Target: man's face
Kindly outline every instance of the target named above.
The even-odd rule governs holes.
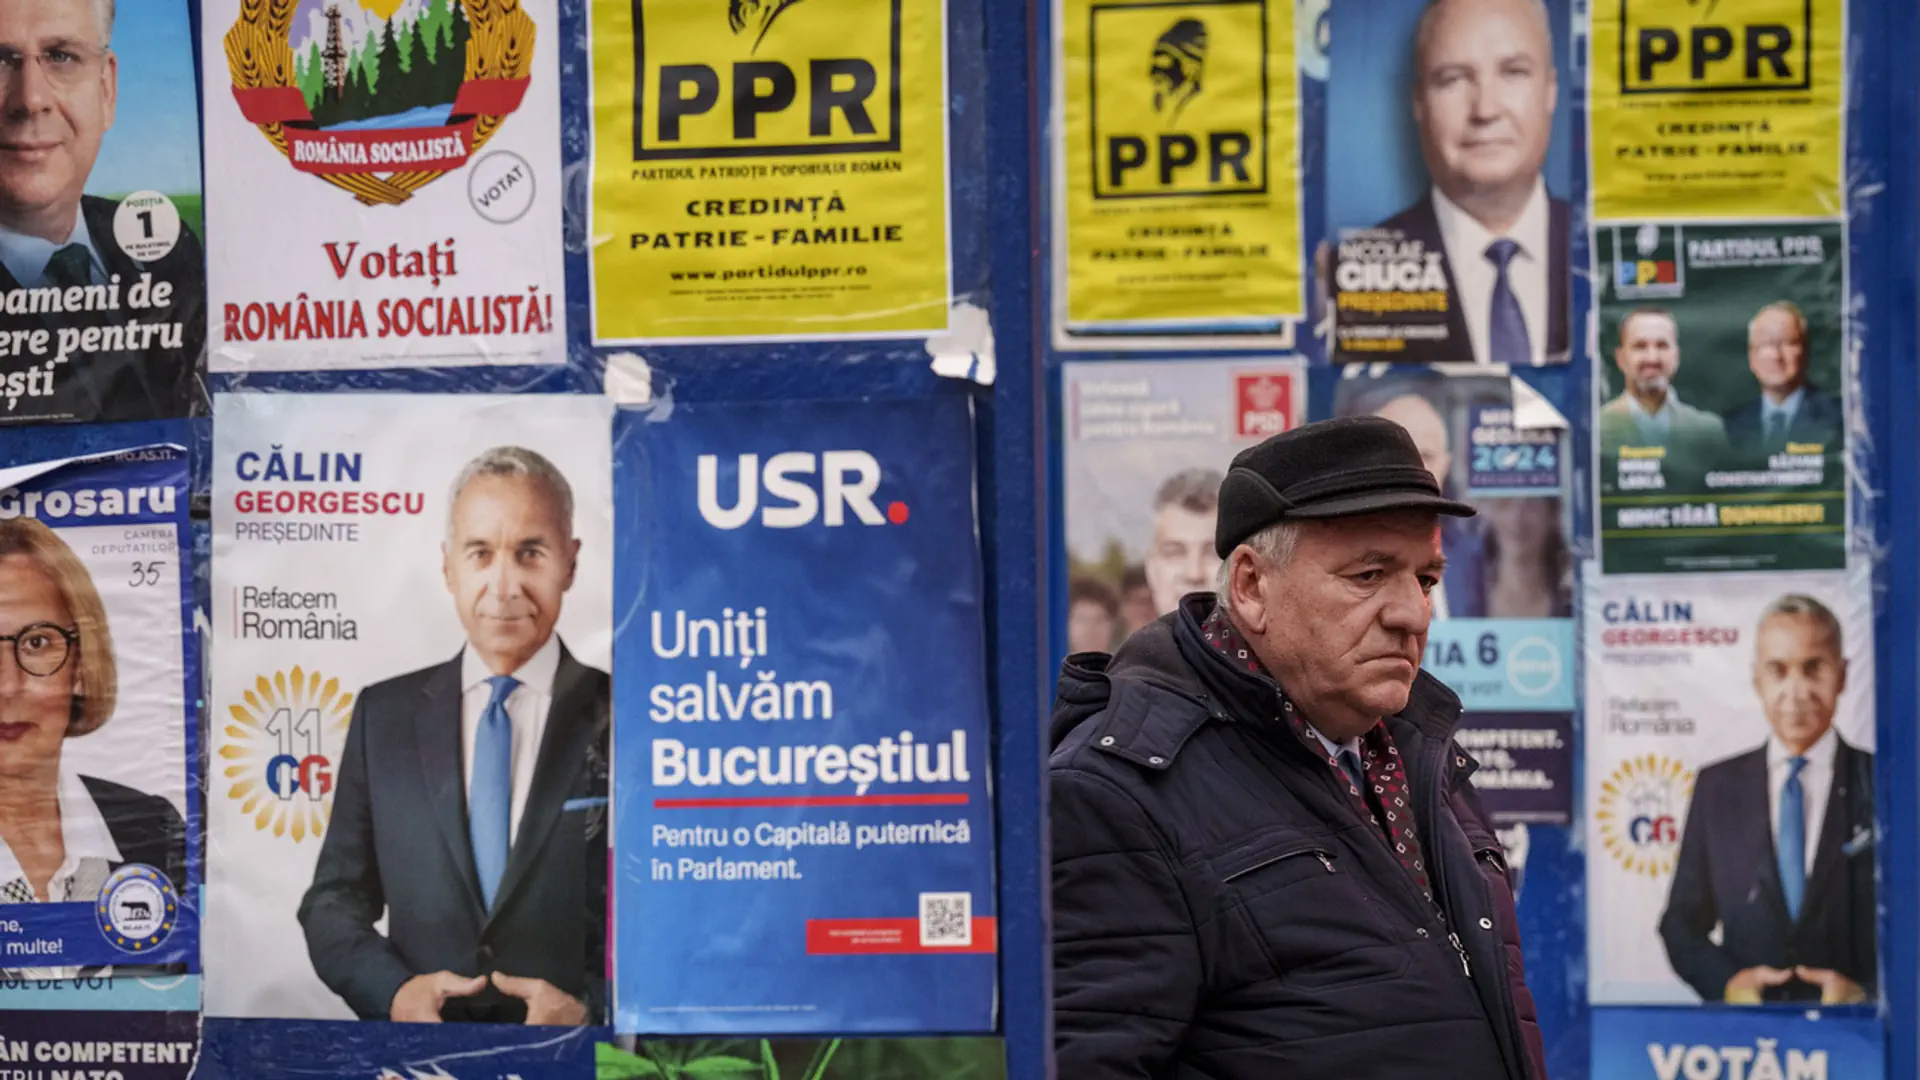
[[[1667,392],[1679,364],[1679,351],[1677,343],[1677,329],[1672,319],[1664,315],[1642,314],[1630,317],[1621,329],[1621,341],[1615,352],[1616,363],[1626,379],[1629,387],[1638,393],[1657,394]]]
[[[1215,552],[1214,539],[1217,511],[1198,513],[1176,504],[1161,507],[1155,514],[1153,543],[1145,561],[1145,571],[1156,615],[1172,611],[1185,594],[1210,588],[1221,561]]]
[[[1782,397],[1795,391],[1805,382],[1806,366],[1805,343],[1797,321],[1790,313],[1776,309],[1770,309],[1761,313],[1751,324],[1749,332],[1749,359],[1751,371],[1763,389]]]
[[[1268,624],[1261,655],[1295,699],[1320,704],[1319,712],[1309,705],[1309,719],[1330,738],[1343,739],[1364,731],[1374,720],[1404,709],[1425,648],[1431,616],[1429,595],[1445,568],[1437,517],[1427,512],[1389,511],[1375,514],[1304,523],[1291,558],[1282,569],[1265,574]]]
[[[1068,642],[1070,653],[1107,651],[1111,645],[1115,618],[1100,602],[1092,600],[1081,600],[1072,604],[1069,615]]]
[[[509,674],[542,646],[552,633],[565,593],[573,581],[579,547],[553,498],[542,485],[526,477],[481,475],[468,481],[455,503],[443,555],[444,575],[469,640],[497,674]]]
[[[1419,50],[1414,102],[1426,166],[1436,185],[1451,197],[1486,191],[1514,190],[1534,183],[1547,154],[1558,87],[1547,28],[1537,0],[1444,0],[1427,14],[1424,47]]]
[[[1752,681],[1772,731],[1790,751],[1799,754],[1829,731],[1846,679],[1846,662],[1840,654],[1840,646],[1810,615],[1783,615],[1770,616],[1759,627]]]
[[[1423,463],[1439,485],[1444,488],[1450,475],[1451,459],[1446,424],[1438,411],[1425,399],[1416,395],[1408,394],[1395,398],[1378,410],[1375,415],[1393,421],[1408,430],[1420,453]]]
[[[0,50],[19,59],[14,71],[0,79],[0,209],[27,213],[77,203],[100,150],[102,137],[113,123],[117,94],[117,60],[106,50],[92,0],[5,0],[0,3]]]

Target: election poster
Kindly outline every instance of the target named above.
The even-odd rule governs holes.
[[[1245,358],[1150,362],[1071,362],[1062,367],[1062,414],[1059,421],[1064,477],[1064,533],[1068,571],[1067,622],[1063,654],[1112,651],[1130,634],[1175,608],[1186,593],[1213,590],[1219,562],[1214,542],[1219,486],[1235,453],[1305,421],[1307,388],[1303,365],[1295,359]]]
[[[195,1012],[155,1013],[24,1012],[0,1011],[0,1074],[27,1080],[60,1077],[130,1080],[186,1080],[195,1074],[200,1042],[200,1018]]]
[[[0,164],[0,423],[133,420],[186,415],[203,401],[198,374],[205,343],[205,271],[197,99],[187,4],[182,0],[114,4],[71,2],[10,5],[0,48],[39,57],[42,41],[65,42],[57,68],[42,61],[46,98],[16,78],[0,90],[9,120],[8,152]]]
[[[1841,568],[1846,553],[1848,388],[1845,371],[1845,247],[1840,223],[1809,222],[1747,225],[1612,224],[1597,229],[1596,470],[1602,567],[1606,573],[1822,569]]]
[[[1589,110],[1594,214],[1597,219],[1748,219],[1834,217],[1845,215],[1845,0],[1744,0],[1740,3],[1679,3],[1674,0],[1621,0],[1591,5]]]
[[[1443,493],[1474,506],[1476,517],[1439,519],[1446,567],[1431,595],[1433,614],[1422,668],[1458,693],[1465,710],[1456,739],[1480,764],[1471,779],[1499,824],[1567,824],[1573,804],[1574,631],[1568,509],[1564,498],[1569,471],[1564,425],[1538,426],[1515,405],[1509,374],[1473,364],[1424,369],[1382,364],[1375,372],[1322,370],[1314,376],[1334,379],[1334,416],[1384,416],[1407,429]]]
[[[1324,182],[1330,237],[1315,262],[1321,277],[1315,322],[1332,321],[1332,362],[1469,362],[1518,366],[1566,363],[1570,345],[1570,209],[1583,199],[1573,165],[1573,106],[1581,69],[1570,53],[1569,5],[1531,0],[1371,0],[1332,7]]]
[[[1835,1080],[1884,1076],[1884,1032],[1877,1018],[1833,1012],[1717,1010],[1709,1017],[1690,1009],[1596,1009],[1593,1013],[1591,1080],[1689,1080],[1694,1077],[1752,1080],[1771,1077]]]
[[[610,407],[603,398],[551,395],[223,394],[214,398],[211,747],[207,905],[222,932],[205,943],[208,1016],[580,1025],[604,1020],[611,578]]]
[[[973,417],[964,397],[675,406],[669,418],[625,409],[616,417],[616,613],[614,976],[617,1032],[660,1034],[990,1033],[996,1024],[998,952],[982,576],[975,508]]]
[[[556,0],[205,0],[201,20],[209,207],[210,368],[232,372],[555,364],[566,361],[559,106],[560,23]]]
[[[183,628],[190,618],[190,572],[182,569],[187,527],[187,456],[176,446],[155,445],[94,456],[41,461],[0,470],[0,691],[8,703],[0,727],[0,767],[10,798],[0,817],[0,969],[9,988],[35,988],[84,976],[167,975],[198,971],[200,906],[197,715],[195,654]],[[42,846],[51,834],[58,854]]]
[[[1056,7],[1056,251],[1066,328],[1076,333],[1271,332],[1302,314],[1299,99],[1293,0],[1058,0]]]
[[[1873,639],[1869,567],[1843,571],[1718,575],[1587,576],[1584,582],[1585,766],[1590,994],[1593,1004],[1851,1004],[1876,999]]]
[[[826,8],[790,0],[716,5],[708,0],[591,0],[592,113],[591,254],[593,337],[597,343],[922,337],[947,330],[951,283],[945,3],[855,0]]]

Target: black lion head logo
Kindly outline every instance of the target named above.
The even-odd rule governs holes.
[[[736,36],[751,29],[755,33],[753,47],[754,52],[781,13],[802,0],[728,0],[728,21]]]
[[[1201,92],[1207,45],[1207,32],[1204,23],[1191,17],[1179,20],[1156,40],[1148,73],[1154,88],[1154,110],[1163,114],[1168,122],[1177,119],[1184,106]]]

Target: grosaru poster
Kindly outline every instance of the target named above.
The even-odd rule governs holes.
[[[196,697],[199,678],[188,636],[191,578],[182,561],[187,525],[187,457],[178,447],[149,446],[93,457],[46,461],[0,470],[0,692],[8,703],[0,730],[0,773],[8,791],[8,810],[0,816],[0,968],[10,982],[54,983],[86,976],[182,975],[200,968],[199,842],[197,712],[187,704]],[[58,851],[43,846],[50,830]]]
[[[1056,153],[1056,253],[1068,330],[1089,333],[1176,331],[1267,332],[1302,314],[1299,97],[1295,63],[1294,4],[1277,0],[1186,0],[1170,3],[1129,0],[1061,0],[1056,10],[1056,78],[1061,111]]]
[[[785,0],[727,5],[701,0],[591,0],[593,143],[590,242],[595,342],[690,341],[927,336],[947,329],[950,288],[945,4],[858,0],[827,8]]]
[[[1304,368],[1295,360],[1238,358],[1165,362],[1072,362],[1063,366],[1062,431],[1065,540],[1068,571],[1067,626],[1063,653],[1111,652],[1125,637],[1175,608],[1185,593],[1213,590],[1220,561],[1214,547],[1219,485],[1234,454],[1299,424],[1307,413]]]
[[[1845,0],[1743,0],[1739,3],[1677,3],[1672,0],[1622,0],[1591,4],[1590,118],[1594,213],[1597,219],[1691,219],[1840,217],[1844,212],[1845,97]]]
[[[565,326],[559,130],[559,16],[555,0],[302,0],[270,3],[206,0],[201,19],[210,233],[210,368],[227,371],[448,367],[565,362]]]
[[[1334,379],[1334,416],[1377,415],[1406,427],[1443,492],[1474,505],[1477,517],[1439,519],[1446,568],[1432,595],[1433,617],[1422,667],[1459,694],[1465,711],[1457,739],[1480,764],[1472,778],[1497,824],[1566,824],[1571,818],[1573,795],[1574,624],[1572,617],[1572,563],[1563,495],[1570,472],[1564,426],[1533,427],[1517,416],[1507,371],[1469,364],[1437,369],[1382,365],[1378,371],[1319,369],[1313,377]]]
[[[1843,375],[1845,250],[1839,223],[1811,222],[1739,225],[1612,224],[1595,230],[1599,281],[1595,434],[1601,554],[1605,573],[1838,568],[1844,564],[1848,518],[1846,473],[1849,387]]]
[[[996,1021],[998,953],[982,576],[975,511],[973,417],[964,397],[737,405],[677,404],[666,419],[623,409],[616,422],[618,666],[615,739],[617,801],[614,840],[616,1030],[654,1034],[992,1032]]]
[[[1568,53],[1569,5],[1528,0],[1471,1],[1369,0],[1332,8],[1324,183],[1330,242],[1318,253],[1317,325],[1331,317],[1330,359],[1336,363],[1385,361],[1409,363],[1471,362],[1520,366],[1567,362],[1570,343],[1570,210],[1583,198],[1572,163],[1578,68]]]
[[[1855,571],[1712,575],[1589,576],[1585,582],[1586,762],[1590,995],[1594,1004],[1730,1003],[1852,1004],[1876,999],[1877,975],[1873,794],[1874,668],[1869,574]]]
[[[203,400],[198,375],[205,343],[205,295],[199,130],[187,6],[184,0],[144,0],[138,3],[11,4],[0,47],[16,58],[1,94],[6,151],[0,159],[0,422],[116,421],[185,415]],[[39,80],[23,79],[17,69],[22,56],[35,58]]]
[[[214,667],[207,904],[222,931],[206,943],[206,1013],[216,1016],[567,1024],[604,1020],[611,548],[609,406],[604,399],[572,396],[232,394],[215,397],[212,572]]]

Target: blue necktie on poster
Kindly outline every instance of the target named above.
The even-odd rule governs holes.
[[[477,726],[468,804],[470,836],[478,879],[487,908],[491,911],[509,853],[511,820],[512,723],[505,704],[519,682],[511,676],[500,675],[489,678],[492,694]]]
[[[1510,264],[1520,250],[1518,243],[1510,239],[1504,238],[1491,242],[1484,255],[1496,268],[1496,278],[1490,302],[1489,341],[1489,360],[1495,364],[1526,365],[1532,362],[1530,339],[1521,306],[1512,288],[1509,275]]]
[[[1803,788],[1799,777],[1808,760],[1802,756],[1788,758],[1788,774],[1782,788],[1779,804],[1779,820],[1777,849],[1780,876],[1789,916],[1794,920],[1798,919],[1805,891],[1805,804]]]

